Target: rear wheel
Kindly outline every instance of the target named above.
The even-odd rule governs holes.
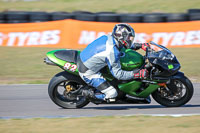
[[[183,76],[175,79],[171,79],[170,84],[164,87],[161,87],[152,94],[153,99],[159,103],[160,104],[167,107],[177,107],[181,106],[185,104],[192,98],[193,94],[193,86],[191,82],[187,77]]]
[[[60,73],[59,73],[52,78],[49,84],[48,91],[50,97],[53,102],[57,105],[63,108],[81,108],[87,105],[89,102],[85,97],[80,94],[80,90],[83,86],[85,84],[81,79],[80,77],[76,76],[66,72],[62,72]]]

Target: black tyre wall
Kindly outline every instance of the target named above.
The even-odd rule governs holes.
[[[92,12],[86,11],[74,11],[71,13],[76,14],[94,14]]]
[[[143,14],[120,14],[119,17],[119,22],[128,23],[138,23],[142,22]]]
[[[28,20],[29,14],[28,12],[5,12],[6,19],[9,20]]]
[[[76,20],[87,21],[96,21],[97,17],[97,15],[95,14],[81,13],[76,13],[74,17]]]
[[[74,19],[83,21],[87,21],[108,22],[112,22],[133,23],[140,23],[142,22],[147,23],[168,22],[174,22],[189,21],[200,20],[200,9],[189,9],[187,14],[183,13],[173,13],[169,14],[159,13],[144,14],[136,13],[138,14],[132,13],[122,14],[118,14],[114,12],[98,12],[94,13],[86,11],[75,11],[70,13],[66,12],[55,12],[51,13],[43,12],[36,12],[16,11],[9,11],[0,13],[0,23],[17,23],[38,22],[42,22],[55,20]]]
[[[51,19],[50,14],[49,13],[41,12],[34,12],[32,13],[31,13],[29,17],[31,23],[32,22],[41,22],[50,21]]]
[[[189,16],[189,20],[191,21],[200,20],[200,12],[198,13],[190,13]]]
[[[3,13],[5,14],[5,21],[8,23],[25,23],[29,22],[29,12],[16,12],[10,11],[12,12],[7,12]]]
[[[51,20],[60,20],[69,19],[73,19],[74,18],[74,14],[72,13],[56,12],[55,13],[51,13]]]
[[[188,19],[188,15],[186,14],[182,14],[176,13],[178,14],[170,14],[166,15],[166,21],[169,22],[175,22],[186,21],[190,20]]]
[[[30,21],[26,20],[8,20],[5,22],[10,23],[28,23]]]
[[[5,23],[6,22],[5,19],[5,14],[4,13],[0,13],[0,23]]]
[[[200,9],[190,9],[189,8],[188,13],[200,13]]]
[[[103,13],[101,14],[97,14],[97,21],[102,22],[119,22],[119,14],[111,14],[107,13]]]
[[[165,15],[163,14],[145,14],[143,17],[143,22],[146,23],[152,23],[165,22],[166,20],[165,19]]]

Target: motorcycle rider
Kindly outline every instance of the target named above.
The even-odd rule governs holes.
[[[145,79],[148,75],[148,71],[145,69],[136,69],[132,71],[126,71],[121,69],[120,58],[120,49],[123,48],[137,50],[141,48],[146,51],[146,47],[150,45],[147,43],[134,43],[135,33],[134,29],[128,24],[122,23],[118,24],[116,24],[113,29],[112,34],[104,35],[97,39],[91,43],[81,52],[79,57],[78,58],[78,68],[80,77],[88,84],[93,87],[94,87],[98,90],[103,94],[104,94],[102,98],[96,97],[100,99],[114,101],[118,94],[115,88],[109,84],[109,82],[104,78],[100,72],[100,71],[103,67],[108,66],[110,71],[115,78],[119,80],[129,80],[138,78],[143,79]],[[96,94],[90,94],[90,91],[86,91],[85,90],[84,95],[89,95],[92,97]]]

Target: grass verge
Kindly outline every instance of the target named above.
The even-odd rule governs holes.
[[[187,12],[187,9],[194,8],[200,8],[200,1],[198,0],[169,0],[165,1],[161,0],[155,0],[151,1],[147,0],[114,0],[116,1],[110,0],[100,0],[102,1],[96,0],[48,0],[30,1],[28,2],[20,0],[16,1],[13,0],[9,2],[5,2],[4,0],[0,1],[0,11],[12,10],[25,11],[47,11],[51,12],[56,11],[65,11],[69,12],[77,10],[89,11],[93,12],[108,11],[123,13],[132,12],[138,13],[139,12],[143,13],[158,12],[174,13],[175,12]]]
[[[5,133],[9,133],[13,132],[18,133],[32,133],[30,132],[39,133],[46,133],[44,132],[53,133],[57,132],[62,133],[70,132],[77,133],[123,133],[121,132],[130,133],[138,132],[141,133],[155,133],[159,132],[166,133],[200,133],[200,116],[173,117],[164,117],[142,116],[112,116],[110,117],[103,117],[81,118],[65,118],[47,119],[43,118],[27,119],[16,119],[0,120],[0,132]]]
[[[43,61],[44,57],[46,57],[46,53],[51,50],[54,50],[51,48],[18,48],[4,47],[0,47],[0,84],[35,84],[48,83],[48,82],[52,76],[53,76],[60,71],[63,71],[58,67],[50,66],[45,64]]]

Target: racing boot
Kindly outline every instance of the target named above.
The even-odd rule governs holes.
[[[113,86],[112,86],[108,87],[108,88],[101,91],[104,95],[105,94],[104,100],[108,102],[115,102],[116,101],[115,97],[116,98],[118,94],[116,90]]]
[[[104,101],[105,97],[105,94],[101,93],[100,91],[86,88],[85,90],[85,87],[82,91],[82,95],[89,99],[94,100],[92,101],[96,101],[99,100]]]

